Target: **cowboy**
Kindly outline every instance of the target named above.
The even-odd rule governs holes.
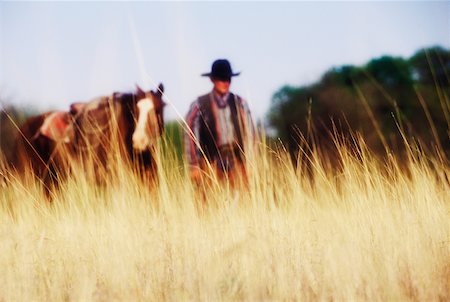
[[[245,151],[254,142],[255,132],[252,117],[246,102],[239,96],[230,92],[231,77],[238,76],[240,72],[234,73],[228,60],[218,59],[212,65],[210,72],[201,75],[209,78],[213,84],[213,91],[199,97],[192,103],[186,119],[189,128],[184,137],[185,152],[189,165],[191,179],[197,183],[201,181],[206,172],[214,170],[219,179],[227,178],[232,180],[238,177],[246,177],[245,162]]]

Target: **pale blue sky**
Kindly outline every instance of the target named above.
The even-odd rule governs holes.
[[[267,112],[272,94],[285,84],[300,86],[314,82],[329,68],[346,64],[363,64],[371,59],[385,54],[408,57],[421,48],[438,45],[450,48],[450,2],[428,2],[177,2],[0,2],[0,96],[18,103],[33,105],[41,110],[54,109],[66,110],[69,104],[76,101],[86,101],[99,95],[105,95],[117,91],[131,91],[136,83],[147,89],[155,87],[158,82],[164,82],[168,101],[184,116],[191,101],[211,89],[210,80],[199,75],[208,71],[215,58],[229,58],[235,71],[242,71],[241,76],[233,79],[232,90],[247,99],[255,115],[260,118]],[[173,108],[168,108],[166,116],[170,120],[178,115]]]

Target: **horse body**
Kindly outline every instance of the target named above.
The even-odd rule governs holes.
[[[18,173],[25,176],[30,172],[36,176],[43,182],[47,194],[52,184],[56,182],[59,176],[65,176],[70,158],[72,145],[66,141],[71,136],[71,130],[68,122],[71,118],[67,112],[49,112],[29,118],[21,127],[14,147],[14,156],[12,164]],[[49,125],[51,119],[55,126],[55,127]]]

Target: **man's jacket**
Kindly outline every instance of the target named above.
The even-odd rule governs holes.
[[[250,143],[254,142],[255,131],[251,114],[245,101],[237,95],[230,93],[223,98],[220,97],[213,92],[199,97],[196,101],[193,102],[186,118],[189,129],[185,132],[184,141],[185,153],[191,167],[200,166],[206,160],[213,162],[226,156],[225,152],[233,152],[236,158],[241,161],[243,160],[243,154]]]

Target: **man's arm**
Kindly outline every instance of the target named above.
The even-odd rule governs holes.
[[[189,111],[186,117],[186,122],[188,127],[184,134],[184,152],[189,165],[191,171],[199,169],[199,160],[200,152],[199,143],[200,113],[198,101],[193,102]]]
[[[242,118],[244,121],[245,129],[248,141],[248,142],[253,143],[257,142],[256,141],[256,131],[254,121],[250,110],[246,101],[240,97],[239,96],[240,101],[240,105],[242,109],[243,114]]]

